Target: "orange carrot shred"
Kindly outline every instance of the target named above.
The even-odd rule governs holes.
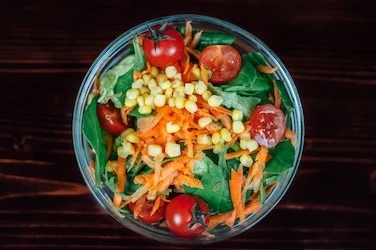
[[[189,47],[193,49],[194,48],[198,45],[201,35],[203,31],[201,30],[195,33],[193,38],[189,45]]]
[[[229,180],[229,184],[232,203],[233,203],[234,209],[236,212],[236,217],[238,217],[242,222],[245,218],[245,216],[244,203],[242,197],[242,186],[243,170],[243,166],[240,164],[237,171],[235,169],[231,169],[231,179]]]
[[[151,66],[150,62],[146,61],[146,69],[141,72],[143,74],[141,75],[147,74],[151,72]]]
[[[282,102],[280,93],[278,89],[275,81],[273,82],[274,98],[274,103],[275,107],[280,108],[281,106],[281,104]]]
[[[117,175],[118,179],[117,184],[115,190],[119,193],[124,191],[124,189],[126,182],[126,158],[120,157],[119,155],[118,160]],[[121,204],[122,198],[119,194],[115,193],[114,195],[113,202],[116,207],[119,207]]]
[[[196,50],[189,47],[185,47],[186,52],[191,55],[194,56],[198,61],[200,56],[199,54],[200,53],[196,51]]]
[[[200,71],[202,80],[207,86],[209,79],[208,73],[204,65],[202,64],[200,64]]]
[[[277,71],[278,69],[278,67],[271,67],[264,65],[260,65],[262,64],[258,65],[257,66],[258,71],[264,73],[271,74]]]
[[[224,156],[226,160],[234,159],[235,158],[239,157],[243,155],[249,155],[251,152],[247,149],[243,149],[245,150],[240,150],[228,153],[227,152]]]

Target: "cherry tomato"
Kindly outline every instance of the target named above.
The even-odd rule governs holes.
[[[142,45],[147,61],[154,65],[158,67],[165,67],[172,64],[177,63],[181,59],[184,54],[184,48],[185,50],[184,41],[182,35],[174,28],[170,26],[163,25],[161,26],[157,26],[145,34]]]
[[[242,65],[242,61],[240,53],[236,49],[230,45],[211,45],[205,48],[204,48],[200,55],[199,60],[200,65],[202,65],[206,68],[211,70],[212,74],[209,81],[214,84],[222,84],[227,82],[235,78],[238,74],[240,70]]]
[[[111,134],[116,135],[118,135],[128,128],[130,128],[123,121],[121,117],[120,110],[115,107],[112,102],[105,103],[107,104],[98,103],[97,110],[97,114],[100,124],[103,129]]]
[[[175,197],[167,204],[165,216],[166,223],[171,232],[178,236],[187,238],[196,236],[204,232],[208,224],[210,219],[209,214],[209,209],[207,203],[202,199],[196,196],[187,194],[180,194]]]
[[[251,128],[250,133],[252,138],[253,138],[261,145],[265,146],[269,148],[276,146],[280,141],[283,137],[285,129],[286,123],[285,116],[283,112],[278,108],[271,104],[265,104],[257,107],[252,114],[250,118],[250,124]]]
[[[132,212],[134,212],[137,206],[142,206],[139,210],[138,214],[136,218],[141,221],[150,224],[157,224],[163,219],[165,214],[166,205],[167,204],[162,201],[163,203],[156,211],[155,213],[151,215],[151,212],[153,207],[154,201],[146,200],[145,198],[145,200],[141,202],[142,199],[140,199],[135,202],[129,204],[129,207]]]

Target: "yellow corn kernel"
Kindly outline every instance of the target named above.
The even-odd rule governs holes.
[[[153,87],[154,87],[158,86],[156,80],[154,79],[150,79],[147,85],[150,91]]]
[[[250,140],[251,138],[250,133],[246,131],[242,133],[241,133],[239,138],[242,139]]]
[[[134,133],[129,133],[131,134],[126,135],[126,140],[132,143],[138,143],[140,142],[140,138]]]
[[[152,110],[151,106],[147,105],[143,105],[145,106],[140,106],[138,109],[139,113],[142,114],[149,114],[153,111]]]
[[[206,101],[208,101],[208,99],[212,96],[212,92],[209,90],[205,90],[202,94],[202,98]]]
[[[129,128],[125,130],[120,134],[120,137],[123,139],[121,140],[126,140],[127,135],[134,133],[136,131],[132,128]]]
[[[211,140],[213,145],[214,144],[221,144],[223,143],[223,139],[221,138],[221,134],[218,132],[214,132],[212,135]]]
[[[127,90],[126,94],[126,98],[129,99],[135,99],[140,95],[140,91],[137,89],[130,89],[128,90]]]
[[[243,112],[241,110],[235,109],[232,111],[232,120],[235,121],[241,121],[243,118]]]
[[[175,90],[172,95],[172,97],[176,98],[177,97],[185,97],[185,93],[182,91],[177,91]]]
[[[187,111],[191,113],[195,113],[198,109],[198,107],[196,103],[197,102],[195,102],[191,100],[187,100],[184,105],[184,106]]]
[[[230,131],[226,128],[221,128],[220,133],[219,131],[221,138],[222,139],[226,142],[227,142],[231,141],[232,137]]]
[[[197,96],[192,94],[193,95],[189,95],[188,98],[188,100],[193,100],[191,101],[197,102],[198,98],[197,100]]]
[[[205,134],[201,134],[197,136],[197,142],[198,144],[207,145],[211,145],[212,143],[212,141],[210,135]]]
[[[212,118],[210,117],[202,117],[198,119],[198,125],[202,128],[204,128],[212,122]]]
[[[185,106],[186,99],[183,97],[179,97],[181,96],[175,98],[175,107],[177,107],[179,109],[183,109]]]
[[[161,107],[165,106],[166,102],[167,98],[166,100],[166,95],[160,94],[158,94],[154,96],[154,103],[156,107]]]
[[[154,96],[152,95],[148,95],[144,97],[145,99],[145,105],[147,105],[151,107],[154,107]]]
[[[148,147],[148,155],[154,157],[161,153],[162,153],[163,150],[161,146],[157,144],[150,144]]]
[[[176,74],[177,74],[177,70],[176,67],[171,65],[172,66],[167,66],[165,69],[165,73],[167,77],[167,78],[172,79],[173,79]]]
[[[158,84],[164,81],[168,80],[168,79],[166,75],[167,74],[161,73],[159,73],[156,77],[156,79],[155,77],[156,81]]]
[[[137,105],[137,101],[136,99],[132,99],[126,98],[124,102],[124,105],[127,107],[133,107]]]
[[[203,81],[199,80],[195,85],[195,93],[200,94],[198,95],[202,95],[207,89],[207,86],[206,85]]]
[[[172,97],[173,93],[173,89],[170,87],[166,89],[164,93],[165,94],[167,99],[170,99],[168,98]]]
[[[150,90],[150,92],[153,96],[154,95],[162,94],[163,92],[162,88],[158,86],[154,86],[156,87],[152,87]]]
[[[166,123],[166,129],[167,133],[175,133],[179,131],[180,130],[180,126],[179,125],[174,123],[170,121]]]
[[[192,95],[193,94],[195,89],[195,85],[191,83],[186,83],[184,86],[184,93],[188,95]]]
[[[234,120],[236,121],[233,121],[232,125],[232,129],[234,133],[240,134],[240,133],[244,132],[245,128],[243,123],[241,122],[243,121],[238,120]]]
[[[240,148],[243,149],[247,149],[247,145],[250,139],[240,139],[239,144]]]
[[[176,79],[172,81],[172,86],[170,87],[174,88],[178,88],[176,87],[183,86],[184,88],[184,84],[183,81],[179,79]]]
[[[135,149],[132,143],[128,142],[124,143],[122,143],[122,151],[124,152],[121,152],[128,156],[129,155],[131,155],[135,153]]]
[[[217,144],[215,144],[213,150],[214,153],[217,154],[221,153],[223,149],[223,144],[219,143]]]
[[[149,81],[154,77],[150,74],[144,74],[142,77],[142,79],[145,85],[148,85]]]
[[[197,64],[194,64],[192,69],[191,72],[198,78],[200,78],[201,74],[201,70],[198,66]]]
[[[162,90],[167,90],[165,89],[171,88],[172,85],[170,80],[165,80],[167,81],[160,82],[159,85],[160,86]]]
[[[156,77],[159,73],[159,71],[157,67],[153,66],[152,66],[150,70],[150,74],[152,77]]]
[[[150,93],[150,89],[147,87],[146,86],[142,86],[139,90],[141,95],[149,94]]]
[[[165,153],[170,157],[176,157],[181,155],[181,149],[179,144],[172,142],[167,142],[165,148]]]
[[[176,74],[175,73],[174,80],[182,80],[182,75],[180,72]]]
[[[221,105],[223,102],[224,101],[222,97],[217,95],[213,95],[209,97],[208,102],[209,106],[213,107],[217,107]]]
[[[142,106],[145,105],[145,97],[143,96],[138,96],[136,100],[137,100],[137,102],[138,106]]]
[[[175,107],[175,98],[172,97],[168,99],[168,103],[169,107]]]
[[[258,149],[259,145],[256,140],[252,139],[247,142],[247,146],[246,148],[251,152],[257,149]]]
[[[248,167],[252,166],[253,162],[253,160],[251,156],[249,155],[244,155],[240,156],[240,159],[239,159],[241,163],[244,167]]]
[[[132,83],[132,88],[135,89],[140,89],[144,84],[144,80],[142,79],[138,79]]]

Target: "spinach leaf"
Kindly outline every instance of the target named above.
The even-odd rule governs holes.
[[[97,101],[98,97],[94,97],[90,104],[88,106],[83,115],[83,133],[86,139],[94,152],[96,157],[95,164],[95,180],[98,185],[101,183],[101,174],[105,172],[106,156],[106,147],[103,142],[103,136],[101,127],[98,119],[96,110],[97,108]]]
[[[230,211],[233,207],[231,200],[229,189],[228,181],[228,177],[226,174],[227,170],[222,169],[221,167],[217,165],[209,158],[205,156],[201,161],[197,162],[194,166],[194,173],[196,177],[200,179],[203,185],[203,189],[193,188],[184,185],[184,192],[195,195],[204,199],[208,204],[210,208],[212,213],[221,212],[225,212]]]
[[[289,169],[293,167],[295,156],[295,149],[289,140],[284,140],[286,141],[282,141],[274,148],[269,150],[269,152],[272,156],[270,160],[267,163],[265,168],[265,172],[268,174],[278,174],[284,172]]]
[[[277,80],[275,81],[278,91],[280,92],[281,100],[282,98],[282,103],[283,107],[282,107],[284,110],[286,115],[290,114],[294,109],[294,107],[291,100],[283,83],[281,80]]]

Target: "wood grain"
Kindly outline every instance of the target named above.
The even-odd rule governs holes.
[[[376,77],[376,10],[372,1],[269,1],[179,0],[155,1],[146,5],[136,1],[79,1],[67,0],[50,2],[46,0],[24,1],[2,0],[0,4],[0,77],[1,90],[0,121],[0,248],[7,249],[184,249],[189,247],[168,245],[145,238],[121,226],[96,203],[81,177],[73,150],[71,128],[73,108],[77,91],[87,69],[104,47],[120,34],[135,25],[152,18],[175,13],[190,13],[205,14],[228,20],[255,34],[273,49],[288,68],[300,93],[305,116],[306,137],[303,157],[295,179],[286,195],[272,212],[252,229],[231,239],[204,247],[208,249],[374,249],[376,242],[376,123],[375,109]]]

